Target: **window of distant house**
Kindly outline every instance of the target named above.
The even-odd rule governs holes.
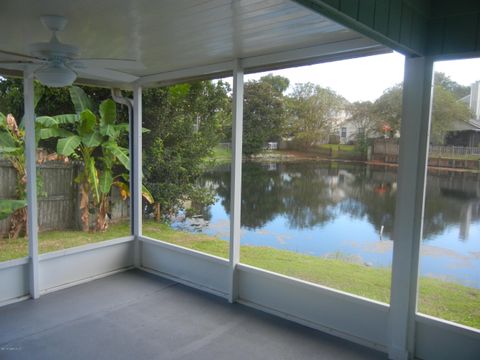
[[[347,128],[346,127],[342,127],[341,130],[341,136],[342,138],[346,138],[347,130]]]

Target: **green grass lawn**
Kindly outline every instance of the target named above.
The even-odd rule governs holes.
[[[90,233],[86,233],[79,231],[51,231],[39,233],[39,254],[46,253],[78,246],[126,236],[130,234],[129,222],[112,225],[106,232]],[[24,238],[20,238],[13,240],[5,238],[0,238],[0,262],[13,259],[24,257],[28,255],[28,241]]]
[[[210,160],[214,160],[216,164],[227,163],[231,162],[232,156],[232,154],[231,149],[228,149],[222,146],[218,146],[214,147],[212,156],[208,159]]]
[[[383,302],[389,303],[391,269],[370,267],[338,259],[330,259],[267,247],[241,246],[241,262],[250,265],[333,288]],[[480,328],[480,290],[429,277],[420,277],[419,312],[474,327]],[[143,235],[224,258],[228,258],[228,242],[206,235],[176,231],[165,224],[161,224],[145,220],[143,227]],[[48,252],[125,236],[129,233],[129,223],[112,225],[106,233],[85,233],[77,231],[56,231],[40,233],[39,238],[40,253]],[[27,256],[27,241],[23,238],[18,240],[0,239],[0,261]]]
[[[332,149],[335,151],[352,152],[356,152],[355,145],[339,144],[322,144],[317,146],[320,148],[325,149]]]
[[[342,159],[358,158],[360,155],[354,145],[334,144],[323,144],[311,148],[310,151],[304,151],[303,154],[310,157],[321,154],[327,156],[331,155],[335,158]],[[298,156],[302,154],[302,151],[286,150],[265,150],[260,153],[255,155],[253,158],[258,160],[267,161],[285,161],[286,157],[291,156]],[[216,165],[228,163],[232,162],[232,154],[231,150],[221,146],[216,146],[213,151],[212,155],[206,158],[206,162],[210,167],[212,162]],[[296,155],[291,155],[293,153]]]
[[[360,160],[364,158],[361,153],[355,145],[339,144],[322,144],[314,146],[309,150],[307,152],[317,153],[322,155],[334,159],[344,160],[355,159]]]
[[[355,145],[341,144],[322,144],[314,147],[311,151],[315,152],[315,148],[324,151],[328,152],[332,151],[335,158],[338,151],[343,152],[343,155],[348,157],[351,153],[352,156],[359,155],[358,150]],[[213,155],[207,159],[210,160],[214,160],[216,165],[217,164],[227,163],[231,162],[232,154],[231,149],[227,149],[221,146],[216,146],[213,150]],[[441,157],[434,154],[429,156],[434,159],[439,158],[443,159],[460,160],[480,160],[480,155],[449,155],[443,154]],[[264,151],[263,154],[284,154],[289,151],[279,151],[272,150],[268,151]],[[350,154],[344,154],[349,152]]]

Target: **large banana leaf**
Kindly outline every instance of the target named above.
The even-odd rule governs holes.
[[[5,147],[16,147],[17,145],[15,140],[12,136],[9,131],[1,131],[0,134],[0,146]]]
[[[119,188],[123,200],[130,196],[130,191],[129,184],[121,181],[116,181],[112,183],[114,184],[113,185]],[[154,199],[152,195],[148,189],[143,185],[142,186],[142,196],[149,204],[153,204],[154,203]]]
[[[58,125],[70,124],[74,124],[80,121],[80,116],[77,114],[63,114],[61,115],[57,115],[53,117],[57,122]]]
[[[34,82],[34,108],[35,110],[37,106],[43,95],[44,89],[38,82]]]
[[[99,181],[99,188],[101,193],[104,194],[108,194],[110,191],[113,181],[113,176],[111,170],[105,170],[100,174]]]
[[[62,114],[64,115],[59,115],[51,117],[52,116],[41,116],[36,118],[36,124],[39,125],[46,127],[56,127],[60,125],[69,124],[73,124],[79,121],[80,120],[80,116],[76,114]]]
[[[82,137],[82,142],[85,146],[90,147],[96,147],[100,145],[102,141],[102,136],[97,132],[93,132],[93,133],[86,135]]]
[[[60,139],[57,144],[57,153],[61,155],[68,156],[75,152],[76,148],[80,145],[81,141],[80,137],[76,135],[74,135],[66,138]]]
[[[61,128],[47,127],[48,128],[43,128],[36,131],[38,135],[38,138],[42,140],[57,137],[61,137],[65,138],[73,136],[73,133],[70,132]]]
[[[108,99],[103,101],[100,105],[99,111],[100,113],[100,121],[101,125],[112,125],[115,123],[116,117],[116,106],[114,101],[110,99]]]
[[[6,117],[1,111],[0,113],[0,128],[2,127],[6,127]]]
[[[114,181],[112,185],[116,186],[119,189],[122,199],[125,200],[130,196],[129,188],[129,184],[116,180],[118,181]]]
[[[6,118],[4,114],[0,113],[0,154],[8,154],[11,156],[17,156],[23,152],[23,146],[21,143],[21,137],[17,138],[7,127]]]
[[[119,131],[124,131],[128,132],[129,130],[129,124],[127,123],[120,123],[122,124],[117,124],[116,126]]]
[[[100,129],[101,134],[105,136],[107,136],[113,139],[115,139],[117,138],[119,134],[119,130],[118,130],[116,125],[112,125],[108,124],[109,125],[103,125]]]
[[[0,220],[4,220],[14,212],[17,210],[27,206],[27,201],[23,199],[23,200],[4,199],[0,199]]]
[[[128,152],[128,149],[118,146],[115,142],[111,141],[104,144],[105,149],[112,153],[127,170],[131,169],[130,168],[130,164]]]
[[[0,154],[10,154],[15,153],[20,151],[22,150],[18,147],[8,147],[0,146]]]
[[[87,170],[88,174],[88,182],[95,197],[95,200],[97,204],[98,204],[100,196],[99,189],[99,182],[97,170],[95,166],[95,162],[94,158],[88,158],[85,163],[85,166]]]
[[[71,99],[73,104],[74,104],[75,111],[78,115],[79,114],[88,109],[91,110],[93,109],[92,104],[90,99],[82,89],[76,86],[71,86],[69,89]]]
[[[152,194],[150,192],[143,184],[142,186],[142,196],[149,204],[153,204],[155,201]]]
[[[127,194],[127,196],[130,196],[130,191],[129,186],[130,176],[128,173],[124,173],[119,175],[119,177],[124,180],[123,181],[119,181],[119,180],[115,181],[113,185],[115,185],[116,186]],[[145,200],[151,204],[155,203],[153,196],[147,188],[142,184],[142,196]]]
[[[96,123],[96,117],[94,113],[87,109],[83,111],[80,115],[80,123],[78,127],[78,131],[79,135],[84,136],[90,134],[95,131]]]
[[[47,116],[38,116],[40,117],[36,117],[35,122],[38,125],[40,125],[44,127],[48,127],[57,126],[58,124],[57,120],[53,117]]]

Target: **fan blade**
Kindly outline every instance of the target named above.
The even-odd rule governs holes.
[[[84,69],[78,69],[74,70],[81,76],[83,75],[87,78],[92,78],[92,76],[97,79],[97,77],[112,81],[119,82],[124,82],[129,83],[137,80],[139,77],[129,74],[118,71],[101,68],[89,67]]]
[[[0,61],[0,64],[6,64],[6,65],[10,64],[14,65],[21,64],[39,64],[40,62],[27,61],[15,60],[7,60],[3,61]]]
[[[28,67],[34,69],[42,65],[41,63],[32,62],[24,61],[13,61],[15,62],[9,61],[10,62],[4,61],[0,61],[0,68],[11,70],[24,70]]]
[[[13,52],[8,51],[0,50],[0,54],[3,54],[11,56],[20,57],[27,59],[37,60],[41,60],[40,58],[32,56],[21,54]]]
[[[122,59],[113,59],[104,58],[100,59],[74,59],[72,62],[73,67],[78,64],[79,67],[85,66],[88,67],[103,68],[114,69],[137,70],[144,70],[145,66],[140,62],[136,60]]]

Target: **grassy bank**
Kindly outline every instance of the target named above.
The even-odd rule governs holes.
[[[282,161],[292,161],[310,159],[320,159],[338,161],[366,162],[366,160],[354,145],[340,144],[322,144],[313,147],[309,150],[266,150],[250,158],[251,160],[275,162]],[[230,163],[232,154],[230,149],[220,146],[213,148],[213,153],[207,160],[211,162],[215,165]],[[434,161],[430,163],[429,168],[436,167],[435,162],[437,159],[444,160],[470,161],[475,161],[480,160],[480,155],[450,155],[444,154],[440,156],[430,154],[429,159]],[[478,172],[478,169],[461,167],[455,167],[441,166],[446,168],[450,171],[461,171]],[[398,166],[398,164],[389,162],[385,163],[379,160],[370,162],[379,165]]]
[[[339,259],[329,259],[266,247],[241,246],[241,262],[275,272],[320,284],[376,300],[388,303],[390,290],[390,269],[369,267]],[[424,313],[480,329],[480,290],[429,277],[420,277],[419,311]],[[147,236],[214,255],[227,258],[228,254],[228,242],[210,236],[177,231],[164,224],[146,221],[143,227],[143,233]],[[39,245],[40,253],[48,252],[124,236],[129,233],[129,225],[125,223],[111,226],[107,233],[88,234],[76,231],[57,231],[41,233],[39,237]],[[27,256],[27,239],[8,240],[0,239],[0,261]]]
[[[318,148],[331,150],[334,151],[353,152],[357,151],[355,145],[341,144],[320,144],[322,145],[318,145]]]
[[[231,149],[226,148],[222,146],[217,146],[213,149],[213,153],[209,160],[214,160],[216,165],[217,164],[227,163],[231,162],[232,156],[232,154]]]

